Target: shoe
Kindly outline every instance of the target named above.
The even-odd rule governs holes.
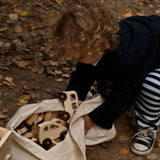
[[[144,156],[149,154],[152,150],[154,145],[155,137],[156,137],[152,130],[148,129],[141,129],[133,136],[131,144],[131,151],[137,155]]]

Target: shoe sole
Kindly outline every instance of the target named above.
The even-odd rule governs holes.
[[[131,150],[134,154],[142,156],[146,156],[147,155],[153,150],[153,145],[149,150],[145,151],[139,151],[135,149],[131,146]]]

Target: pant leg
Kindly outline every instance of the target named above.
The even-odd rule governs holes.
[[[135,117],[138,125],[143,128],[147,128],[151,129],[155,132],[157,132],[158,128],[160,125],[160,69],[155,69],[154,71],[149,73],[147,77],[145,79],[143,83],[138,97],[136,101],[135,110]]]

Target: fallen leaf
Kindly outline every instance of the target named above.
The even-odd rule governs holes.
[[[122,155],[127,155],[129,152],[129,150],[125,149],[123,149],[118,153]]]
[[[15,26],[15,32],[17,33],[21,33],[22,32],[22,28],[19,26]]]
[[[27,66],[29,64],[25,61],[17,61],[15,62],[16,64],[19,68],[23,68]]]
[[[61,75],[62,73],[62,71],[61,70],[57,71],[59,70],[55,70],[55,72],[57,75]]]
[[[15,13],[11,14],[9,14],[9,19],[12,20],[18,20],[18,15]]]
[[[20,98],[18,103],[17,104],[18,106],[22,106],[27,104],[29,99],[30,99],[30,96],[28,95],[22,95]]]
[[[42,74],[44,71],[44,66],[40,64],[36,64],[32,69],[32,72],[37,72],[35,73]]]
[[[12,83],[13,83],[13,78],[11,77],[5,77],[4,79],[9,82]]]
[[[3,27],[5,28],[0,28],[0,32],[6,31],[7,29],[7,27]]]
[[[125,14],[122,16],[126,18],[128,17],[131,17],[132,15],[132,11],[127,9],[126,8]]]
[[[159,9],[155,10],[156,15],[157,14],[160,14],[160,9],[158,10]]]
[[[11,42],[17,46],[20,46],[22,42],[21,41],[20,39],[16,39]]]
[[[24,17],[29,16],[29,12],[27,11],[22,11],[20,15],[20,16]]]
[[[4,119],[8,117],[8,115],[0,114],[0,119]]]
[[[8,111],[8,109],[7,108],[3,108],[3,113],[7,113]]]
[[[61,78],[56,79],[57,82],[63,82],[63,79]]]
[[[128,135],[120,135],[119,137],[120,141],[128,141],[130,139],[126,136]]]
[[[158,139],[157,142],[158,147],[160,147],[160,139]]]
[[[17,86],[12,82],[3,81],[3,84],[9,86]]]
[[[4,97],[3,96],[1,92],[0,93],[0,98]]]
[[[158,157],[154,154],[152,153],[148,155],[147,158],[149,160],[157,160]]]
[[[31,26],[30,28],[31,30],[35,30],[37,28],[35,26]]]
[[[0,107],[3,107],[3,104],[1,100],[0,101]]]

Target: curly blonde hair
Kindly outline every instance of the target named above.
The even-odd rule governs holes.
[[[119,29],[117,21],[114,19],[110,11],[105,7],[95,0],[91,1],[90,1],[79,3],[81,4],[73,3],[73,4],[69,6],[60,19],[56,27],[56,29],[54,35],[54,40],[53,47],[57,53],[64,55],[69,55],[75,58],[79,58],[81,57],[94,55],[102,53],[105,50],[112,50],[116,48],[119,42],[117,33]]]

